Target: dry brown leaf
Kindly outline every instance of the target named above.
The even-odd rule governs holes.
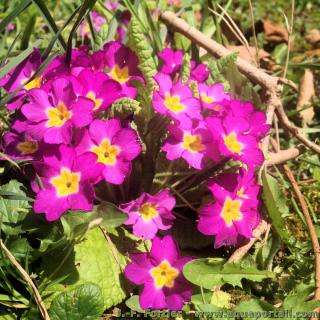
[[[288,42],[289,37],[288,32],[285,28],[268,20],[263,20],[263,30],[265,35],[265,39],[267,42],[276,43]]]
[[[255,64],[256,54],[256,48],[252,46],[248,47],[248,48],[244,46],[227,46],[228,49],[233,52],[238,52],[240,57],[244,59],[253,64]],[[258,49],[258,55],[259,63],[261,67],[268,70],[272,70],[275,65],[275,63],[272,57],[269,53],[262,49]]]
[[[311,100],[312,98],[315,94],[314,81],[314,76],[310,69],[305,69],[305,72],[300,81],[299,92],[299,94],[297,104],[297,110],[299,110],[307,105],[311,104]],[[313,107],[300,111],[299,116],[301,117],[303,125],[304,126],[308,125],[312,120],[314,116],[314,111]]]
[[[312,29],[306,36],[306,40],[312,45],[315,47],[320,47],[320,31],[316,29]]]

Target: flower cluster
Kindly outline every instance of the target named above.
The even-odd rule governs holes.
[[[194,60],[190,60],[190,76],[188,80],[183,82],[181,75],[183,60],[183,52],[166,48],[158,55],[162,61],[162,67],[154,78],[159,87],[153,94],[153,106],[155,111],[172,119],[168,127],[168,136],[162,147],[168,160],[183,159],[187,162],[189,166],[199,170],[212,166],[216,166],[229,160],[237,161],[240,165],[239,173],[228,174],[217,177],[209,183],[209,188],[215,198],[215,202],[207,206],[200,211],[198,228],[201,233],[215,236],[215,247],[237,244],[241,237],[252,238],[252,231],[257,225],[259,221],[257,193],[259,188],[254,179],[254,170],[263,163],[264,157],[260,147],[261,140],[267,133],[270,127],[266,123],[265,113],[256,110],[250,102],[243,102],[234,98],[225,91],[222,84],[216,83],[210,85],[206,83],[209,73],[204,63],[197,65]]]
[[[124,97],[135,97],[138,91],[129,83],[132,79],[144,81],[138,68],[138,59],[132,51],[119,42],[114,41],[106,44],[102,50],[89,54],[84,48],[73,50],[70,68],[66,64],[64,55],[56,57],[41,74],[34,75],[42,61],[40,53],[37,49],[24,61],[3,78],[0,83],[8,92],[18,91],[8,105],[8,110],[15,110],[15,118],[10,131],[3,136],[3,147],[6,154],[14,159],[32,159],[35,172],[35,179],[32,183],[33,189],[37,194],[34,206],[35,213],[45,213],[47,220],[56,220],[67,210],[91,210],[95,199],[94,185],[103,180],[113,184],[121,184],[131,171],[131,163],[142,151],[136,131],[131,128],[130,122],[122,123],[119,119],[113,118],[106,120],[103,116],[115,100]]]

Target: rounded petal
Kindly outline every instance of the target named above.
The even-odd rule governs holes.
[[[158,264],[162,262],[160,261],[166,260],[172,263],[179,258],[178,257],[179,252],[177,244],[173,238],[169,234],[161,239],[159,237],[155,237],[152,242],[152,246],[150,254],[150,258],[152,258]]]

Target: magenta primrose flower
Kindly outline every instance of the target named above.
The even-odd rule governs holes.
[[[113,184],[122,184],[126,176],[130,175],[131,169],[131,161],[137,157],[141,151],[141,147],[138,141],[137,133],[132,128],[123,128],[120,121],[117,119],[111,119],[107,121],[101,120],[94,120],[90,125],[89,130],[85,129],[76,133],[76,149],[78,154],[82,154],[87,152],[94,153],[97,157],[96,162],[103,165],[103,169],[102,174],[106,181]]]
[[[220,114],[224,109],[222,102],[225,100],[230,100],[231,98],[229,93],[225,93],[223,84],[217,83],[212,84],[214,85],[209,86],[204,83],[199,83],[198,86],[199,93],[202,105],[204,109],[206,109],[213,110],[215,113]]]
[[[11,93],[17,89],[18,87],[23,86],[22,89],[17,92],[15,96],[7,105],[7,107],[10,111],[19,108],[23,103],[26,97],[26,93],[30,90],[34,88],[39,88],[43,81],[41,74],[28,83],[29,79],[33,76],[35,72],[39,67],[42,61],[40,53],[38,49],[34,49],[32,53],[23,61],[19,65],[13,69],[5,76],[0,80],[0,87],[3,87],[7,92]]]
[[[128,97],[134,98],[137,93],[136,87],[131,86],[130,83],[133,80],[137,80],[143,82],[142,74],[138,68],[139,61],[137,57],[133,51],[129,48],[125,46],[120,42],[116,41],[112,41],[104,45],[103,50],[98,51],[92,55],[92,62],[95,70],[101,70],[105,72],[108,76],[118,82],[122,87],[123,93]]]
[[[215,198],[215,202],[208,205],[199,212],[198,230],[205,235],[215,235],[215,240],[214,247],[218,248],[224,245],[228,246],[237,244],[241,238],[251,238],[253,229],[257,226],[260,220],[258,210],[258,203],[257,196],[259,189],[254,180],[252,172],[247,173],[241,169],[239,175],[235,174],[224,174],[216,178],[211,180],[209,188]]]
[[[254,168],[262,164],[264,160],[264,156],[259,147],[259,143],[255,136],[249,134],[250,130],[250,123],[244,118],[233,115],[230,111],[222,118],[214,117],[208,117],[206,120],[207,125],[212,134],[213,140],[216,144],[220,153],[225,156],[242,162],[250,168]]]
[[[200,124],[195,125],[193,124],[192,128],[186,129],[181,128],[176,125],[169,125],[168,128],[170,135],[165,141],[162,150],[166,152],[166,156],[168,160],[174,160],[179,158],[183,158],[192,167],[196,169],[203,169],[205,164],[204,160],[206,156],[217,162],[221,159],[220,158],[215,145],[212,142],[212,137],[210,131],[206,128],[204,123],[200,121]]]
[[[4,153],[9,156],[13,159],[40,159],[42,154],[40,146],[44,144],[36,140],[27,133],[25,132],[18,133],[14,132],[6,132],[2,138],[3,142]]]
[[[183,52],[184,51],[180,50],[175,51],[169,48],[164,48],[162,52],[158,53],[159,58],[162,60],[163,64],[161,70],[160,68],[160,72],[167,74],[172,75],[180,71],[181,66],[183,62]]]
[[[99,31],[104,23],[105,24],[107,22],[105,18],[97,12],[95,11],[93,11],[90,13],[91,17],[93,26],[95,30],[95,31],[99,32]],[[83,37],[88,37],[90,34],[90,29],[89,24],[87,21],[83,21],[80,26],[80,36]]]
[[[36,171],[40,177],[44,188],[38,191],[34,205],[34,211],[37,213],[44,213],[48,221],[52,221],[56,220],[67,210],[83,210],[88,211],[93,209],[93,203],[95,195],[92,183],[101,174],[102,166],[96,163],[96,156],[88,153],[77,157],[74,149],[61,144],[58,150],[52,148],[44,155],[43,162],[33,162]]]
[[[77,77],[70,77],[76,94],[82,96],[86,97],[94,102],[93,113],[96,114],[102,111],[111,106],[114,101],[125,96],[122,91],[122,88],[120,84],[114,80],[109,78],[105,73],[99,71],[95,72],[90,69],[83,69]]]
[[[171,236],[167,235],[162,239],[155,237],[152,242],[152,247],[150,253],[138,253],[130,255],[132,262],[126,266],[124,273],[127,278],[136,285],[143,285],[143,290],[139,297],[140,305],[142,309],[158,309],[181,310],[184,303],[190,301],[192,293],[192,286],[184,277],[182,271],[184,265],[193,259],[189,257],[180,257],[179,250],[176,242]]]
[[[30,103],[26,104],[22,107],[22,113],[27,119],[27,127],[26,131],[32,136],[38,140],[44,139],[45,143],[56,144],[62,143],[69,144],[72,138],[73,128],[80,128],[90,123],[92,119],[91,111],[95,106],[93,100],[83,97],[76,97],[71,82],[63,78],[52,80],[51,86],[48,91],[41,89],[32,89],[29,93]]]
[[[166,115],[180,122],[181,125],[185,127],[190,127],[192,124],[192,119],[201,119],[202,117],[200,113],[201,111],[200,101],[194,97],[191,89],[180,81],[173,83],[169,75],[161,73],[159,73],[154,77],[159,86],[159,90],[155,90],[153,94],[153,106],[156,111],[161,114]]]
[[[175,217],[172,213],[172,211],[176,203],[175,198],[171,196],[168,189],[164,189],[154,195],[151,195],[147,193],[143,193],[139,198],[126,204],[121,205],[122,210],[128,213],[129,219],[123,224],[128,225],[133,225],[133,234],[139,237],[143,237],[145,239],[153,239],[155,236],[158,230],[167,230],[171,228]]]
[[[190,73],[190,79],[199,82],[203,82],[207,80],[209,76],[209,72],[206,65],[204,64],[198,64],[198,66],[194,60],[191,60],[190,63],[191,68]]]

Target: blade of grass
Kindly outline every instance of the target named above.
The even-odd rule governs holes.
[[[0,24],[0,32],[2,32],[10,22],[14,19],[31,4],[32,0],[24,0],[6,17],[4,18]]]
[[[0,70],[5,64],[5,63],[13,49],[21,33],[22,32],[19,32],[11,44],[2,60],[0,66]]]
[[[27,24],[23,33],[21,41],[20,50],[24,50],[28,48],[30,38],[34,28],[36,20],[36,16],[34,13],[30,18],[30,19]]]
[[[85,0],[79,11],[79,13],[76,21],[74,25],[73,26],[68,39],[66,53],[66,61],[69,66],[71,62],[72,46],[72,42],[73,36],[84,18],[93,7],[95,3],[98,0]]]
[[[50,42],[48,46],[44,52],[43,51],[42,58],[45,59],[49,56],[49,55],[52,50],[53,47],[59,36],[65,28],[71,21],[76,15],[79,11],[81,7],[80,5],[79,7],[77,7],[70,17],[68,19],[61,28],[54,36]]]
[[[20,166],[13,160],[5,154],[1,152],[0,153],[0,157],[1,157],[6,160],[14,166],[20,170],[21,170]]]
[[[0,78],[4,77],[4,76],[9,72],[30,55],[33,50],[33,47],[37,47],[39,45],[40,41],[41,40],[39,40],[34,43],[34,46],[30,47],[22,52],[17,56],[11,59],[0,71]]]
[[[54,20],[47,7],[44,3],[43,0],[33,0],[33,2],[38,9],[38,10],[43,18],[46,22],[51,32],[53,32],[55,35],[59,30]],[[58,37],[58,41],[63,50],[66,50],[67,46],[62,36],[60,34]]]

